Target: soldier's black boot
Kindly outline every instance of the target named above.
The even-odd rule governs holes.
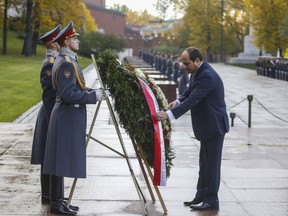
[[[63,201],[64,196],[64,192],[63,177],[59,177],[54,175],[51,175],[51,200],[50,213],[54,214],[65,215],[76,215],[77,213],[67,208]]]
[[[41,187],[41,203],[44,204],[50,204],[50,175],[48,174],[43,174],[43,165],[41,165],[40,175]]]

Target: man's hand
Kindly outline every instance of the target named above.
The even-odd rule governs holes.
[[[159,112],[158,111],[155,115],[155,118],[159,121],[165,120],[168,119],[168,116],[166,112],[162,111]]]
[[[168,109],[171,109],[177,106],[177,101],[176,100],[174,101],[169,104],[168,105]]]

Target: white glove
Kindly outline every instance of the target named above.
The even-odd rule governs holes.
[[[104,97],[102,89],[96,89],[95,91],[96,93],[96,97],[97,101],[101,101],[105,99],[105,97]]]
[[[110,90],[105,90],[105,93],[107,97],[110,97],[111,95],[109,91]]]
[[[121,67],[122,63],[119,59],[116,59],[116,60],[119,66],[120,65]]]
[[[105,98],[103,94],[103,90],[101,89],[97,89],[95,90],[96,94],[96,98],[98,102],[99,101],[106,99]],[[107,90],[105,90],[106,97],[109,97],[110,96],[110,92]]]

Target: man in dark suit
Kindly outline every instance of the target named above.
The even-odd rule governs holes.
[[[197,186],[197,192],[195,198],[191,201],[184,202],[184,205],[189,206],[194,210],[218,210],[219,208],[218,192],[220,184],[221,161],[223,144],[225,133],[229,132],[229,124],[224,97],[224,87],[221,78],[211,66],[207,62],[203,61],[201,52],[196,47],[189,47],[184,50],[181,56],[181,60],[187,71],[191,76],[188,89],[175,101],[169,104],[170,111],[164,112],[160,112],[156,113],[155,118],[159,120],[170,119],[177,119],[189,110],[191,111],[192,125],[196,139],[200,141],[199,168],[199,174]]]
[[[76,53],[79,48],[79,44],[78,35],[73,26],[71,21],[57,36],[53,41],[58,43],[61,47],[60,52],[53,66],[52,73],[52,81],[53,87],[56,93],[56,102],[53,108],[48,128],[47,138],[44,161],[44,167],[43,172],[51,175],[51,201],[50,212],[54,214],[69,215],[74,215],[77,213],[67,208],[63,202],[64,196],[63,177],[85,178],[86,176],[86,104],[96,104],[97,101],[104,99],[101,89],[94,90],[86,88],[85,81],[81,68],[78,63],[78,58]]]

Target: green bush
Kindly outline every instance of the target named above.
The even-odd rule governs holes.
[[[117,37],[117,36],[109,34],[104,34],[97,32],[92,32],[84,34],[83,34],[80,39],[80,47],[79,54],[83,56],[90,57],[93,53],[97,59],[99,55],[99,54],[104,51],[104,50],[109,49],[113,50],[117,52],[122,51],[125,46],[125,41],[122,39]]]

